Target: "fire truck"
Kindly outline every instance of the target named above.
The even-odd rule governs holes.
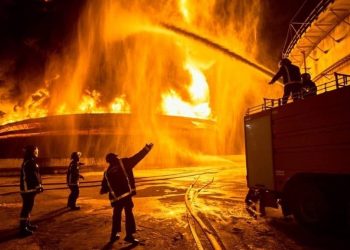
[[[280,99],[265,99],[263,104],[249,109],[244,118],[246,157],[247,183],[249,190],[246,202],[258,201],[256,205],[267,207],[281,207],[284,215],[293,215],[297,222],[310,227],[328,226],[336,222],[349,222],[350,210],[350,96],[349,75],[335,74],[335,80],[318,86],[317,95],[309,97],[305,96],[299,100],[282,105]]]

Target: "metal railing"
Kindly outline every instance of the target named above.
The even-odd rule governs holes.
[[[318,4],[309,15],[306,19],[306,20],[302,22],[297,22],[295,19],[297,18],[296,15],[290,23],[290,26],[285,43],[285,47],[284,47],[282,56],[284,57],[288,57],[290,53],[298,41],[305,32],[307,29],[315,19],[317,19],[321,12],[325,10],[325,8],[331,3],[335,1],[333,0],[323,0],[318,3]],[[299,29],[295,30],[294,25],[300,25]],[[290,34],[290,32],[292,32],[295,34]],[[287,38],[291,37],[290,40]]]
[[[273,99],[269,98],[263,98],[263,103],[259,105],[248,108],[246,115],[249,115],[257,113],[268,110],[285,105],[295,100],[302,100],[308,98],[309,93],[307,92],[302,91],[302,92],[296,94],[289,97],[286,104],[283,104],[282,98]],[[335,71],[334,76],[334,80],[326,82],[316,86],[317,95],[327,92],[342,88],[348,86],[350,86],[350,75],[337,73]]]

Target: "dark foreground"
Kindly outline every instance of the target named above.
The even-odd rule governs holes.
[[[283,218],[280,211],[276,209],[267,209],[267,218],[259,218],[255,219],[249,216],[245,209],[244,198],[247,191],[245,181],[245,171],[243,158],[238,157],[232,161],[213,167],[180,168],[172,169],[136,170],[134,174],[137,178],[137,194],[134,198],[134,212],[138,229],[136,236],[142,242],[138,245],[130,245],[122,240],[124,236],[123,232],[120,240],[109,245],[112,211],[107,196],[99,194],[99,187],[93,187],[81,188],[78,202],[83,209],[76,211],[71,211],[66,208],[68,189],[48,190],[37,196],[31,219],[38,224],[39,228],[35,235],[25,238],[19,238],[17,234],[18,219],[21,206],[21,199],[15,187],[0,188],[0,249],[153,249],[197,249],[196,244],[189,226],[184,197],[187,189],[193,183],[199,192],[197,197],[191,205],[212,228],[220,239],[223,249],[350,249],[350,241],[348,233],[331,228],[328,233],[315,233],[305,230],[294,222],[292,218]],[[45,176],[44,183],[64,182],[64,175]],[[102,172],[85,173],[85,181],[101,180]],[[0,178],[0,185],[18,182],[17,178]],[[209,244],[204,243],[203,248],[211,249]],[[65,187],[64,186],[46,186],[46,188]]]

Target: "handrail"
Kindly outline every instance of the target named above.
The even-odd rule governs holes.
[[[316,86],[317,95],[337,89],[344,88],[342,87],[350,86],[350,75],[338,73],[335,72],[334,75],[335,79]],[[275,108],[283,105],[282,100],[282,98],[271,99],[269,98],[263,98],[264,103],[252,107],[247,109],[246,116]],[[308,98],[308,93],[307,93],[303,91],[300,93],[298,93],[288,98],[287,103],[287,104],[291,102],[291,101],[295,99],[300,100],[307,98]]]

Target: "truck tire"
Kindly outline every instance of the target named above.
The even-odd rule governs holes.
[[[316,183],[308,182],[302,182],[292,188],[293,192],[290,197],[293,197],[290,203],[292,212],[297,222],[307,227],[316,229],[319,228],[323,228],[327,226],[330,220],[331,213],[331,209],[329,201],[326,194]]]

